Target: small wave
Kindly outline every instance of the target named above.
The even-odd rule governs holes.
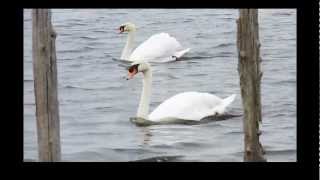
[[[60,29],[64,28],[68,28],[71,27],[67,24],[64,24],[57,23],[56,22],[55,27],[58,29],[62,28]],[[60,33],[59,32],[59,34],[60,34]]]
[[[68,67],[71,67],[78,68],[82,66],[82,64],[80,63],[74,63],[76,64],[72,64]]]
[[[58,34],[60,35],[58,36],[72,36],[74,34],[70,33],[63,32]]]
[[[183,20],[183,22],[191,22],[195,20],[193,19],[187,19]]]
[[[95,89],[87,88],[80,87],[69,85],[65,85],[67,86],[63,86],[63,88],[70,89],[78,89],[89,90],[93,90]]]
[[[150,151],[146,149],[140,148],[114,148],[112,149],[116,152],[121,152],[119,153],[123,152],[127,153],[140,154],[150,153]]]
[[[70,22],[66,24],[69,26],[87,26],[87,24],[86,23],[74,22]]]
[[[243,134],[243,131],[231,131],[229,132],[225,133],[227,134],[231,134],[229,135],[233,134],[238,135],[239,134]]]
[[[209,74],[198,73],[196,74],[189,74],[186,76],[195,77],[207,76]]]
[[[125,12],[127,13],[121,12],[116,12],[114,13],[112,12],[109,14],[114,15],[127,15],[129,13]]]
[[[196,39],[200,38],[199,39],[203,38],[207,39],[205,38],[208,38],[208,35],[203,33],[199,33],[195,34],[194,38]]]
[[[101,160],[101,162],[104,158],[104,155],[101,153],[94,151],[84,151],[80,152],[76,152],[71,155],[74,157],[82,157],[80,158],[84,160],[78,160],[77,158],[77,161],[92,161],[92,160],[96,161]]]
[[[196,142],[177,142],[179,143],[175,143],[174,146],[179,146],[184,148],[189,147],[202,147],[206,144],[201,143],[203,144]]]
[[[99,38],[96,37],[84,36],[83,36],[79,37],[83,39],[95,40]]]
[[[166,149],[172,148],[172,146],[163,144],[159,145],[152,145],[151,147],[153,148]]]
[[[214,55],[213,54],[213,58],[224,57],[233,57],[234,55],[234,53],[228,52],[220,52],[222,53],[218,53]]]
[[[90,46],[86,46],[82,49],[87,50],[92,50],[97,48],[95,48]]]
[[[74,86],[68,85],[64,86],[62,87],[64,88],[68,88],[66,89],[70,88],[68,89],[79,88]]]
[[[117,90],[122,87],[118,86],[114,86],[100,87],[82,87],[70,85],[65,85],[67,86],[63,86],[63,88],[70,89],[78,89],[91,91],[92,90]]]
[[[108,107],[96,107],[93,109],[98,110],[108,110],[112,108],[113,107],[106,106]]]
[[[282,12],[274,12],[273,15],[278,16],[288,16],[292,15],[292,13]]]
[[[285,80],[281,81],[275,82],[275,84],[284,84],[282,83],[289,84],[293,84],[297,83],[296,80]]]
[[[58,59],[58,61],[71,61],[75,59],[70,58],[60,58],[62,59]]]
[[[218,45],[214,48],[216,48],[227,47],[235,45],[234,43],[222,43]]]
[[[106,44],[104,42],[94,41],[90,41],[92,42],[88,42],[88,45],[99,48],[99,49],[103,49],[100,47]]]
[[[108,31],[102,30],[92,30],[92,32],[105,33]]]
[[[130,162],[165,162],[174,161],[179,159],[183,157],[184,156],[179,155],[177,156],[161,156],[151,157],[143,159],[140,159],[132,161]]]
[[[147,24],[148,26],[153,25],[151,26],[155,25],[158,25],[162,23],[159,21],[153,21]],[[143,28],[142,26],[141,28]]]
[[[187,56],[189,57],[184,57],[179,60],[180,61],[187,60],[191,60],[194,59],[192,60],[197,59],[205,59],[212,58],[212,56]],[[197,63],[195,62],[193,61],[193,63]]]
[[[179,79],[179,78],[170,74],[167,74],[167,76],[171,79]]]
[[[88,132],[83,135],[87,136],[104,136],[112,134],[111,132]]]
[[[81,52],[82,54],[83,51],[87,51],[96,49],[96,48],[89,46],[85,46],[80,48],[74,49],[69,49],[59,50],[58,53],[77,53]]]
[[[280,128],[282,129],[295,129],[297,127],[293,126],[286,126],[284,127]]]
[[[109,53],[105,52],[104,55],[103,59],[104,58],[108,58],[107,57],[113,58],[113,56]]]
[[[221,17],[219,18],[218,16],[218,19],[225,20],[235,20],[235,18],[229,17]]]
[[[282,155],[296,153],[296,150],[294,149],[284,149],[282,150],[265,150],[267,155]]]
[[[132,63],[129,61],[118,58],[115,58],[111,56],[109,56],[113,58],[110,58],[114,61],[120,62],[120,63],[129,65]]]
[[[226,31],[224,32],[221,33],[228,35],[229,34],[234,34],[236,32],[234,31]]]
[[[75,53],[83,51],[80,49],[70,49],[68,50],[59,50],[58,53]]]
[[[187,61],[187,64],[196,64],[200,62],[194,61]]]

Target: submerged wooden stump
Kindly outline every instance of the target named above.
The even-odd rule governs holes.
[[[34,86],[36,106],[37,132],[38,140],[39,161],[60,161],[61,152],[60,147],[59,113],[58,103],[57,82],[57,74],[56,57],[55,42],[56,34],[53,29],[51,22],[51,12],[47,9],[34,9],[32,12],[33,50],[33,62],[34,82]]]
[[[246,161],[266,161],[263,156],[263,150],[262,146],[259,141],[259,137],[260,133],[259,128],[259,124],[262,120],[261,114],[260,85],[262,74],[260,71],[260,60],[261,62],[260,53],[259,31],[258,20],[258,9],[241,9],[239,18],[237,22],[238,29],[237,36],[238,55],[239,59],[238,66],[238,70],[240,78],[240,82],[242,101],[243,106],[244,110],[244,117],[243,121],[245,137],[244,138],[244,152],[245,150],[244,159]]]

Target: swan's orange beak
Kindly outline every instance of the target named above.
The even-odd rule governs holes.
[[[132,79],[135,75],[136,73],[137,75],[137,71],[138,72],[136,68],[132,68],[134,69],[129,69],[128,74],[127,80]]]

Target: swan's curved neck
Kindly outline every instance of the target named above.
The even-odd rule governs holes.
[[[137,117],[142,117],[140,118],[148,119],[149,108],[151,92],[152,82],[152,74],[151,69],[147,70],[148,71],[143,72],[144,77],[143,80],[143,87],[141,96],[138,110],[137,115]]]
[[[121,59],[124,60],[128,60],[130,56],[133,49],[134,40],[135,32],[136,31],[130,31],[128,34],[128,36],[126,44],[122,52]]]

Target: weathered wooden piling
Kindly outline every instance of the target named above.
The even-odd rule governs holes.
[[[58,97],[57,86],[57,74],[56,55],[55,44],[56,34],[52,26],[51,19],[51,11],[47,9],[33,9],[32,14],[32,28],[33,34],[32,38],[33,46],[33,61],[34,83],[34,87],[36,107],[37,134],[38,138],[38,143],[39,161],[60,161],[61,157],[60,140]]]
[[[240,9],[240,14],[239,18],[237,22],[237,36],[238,58],[239,58],[238,65],[238,70],[240,78],[240,82],[242,101],[243,106],[244,110],[244,118],[243,122],[244,130],[244,161],[266,161],[263,155],[263,149],[261,144],[259,140],[260,133],[259,128],[259,124],[262,120],[261,113],[261,108],[260,85],[262,74],[260,70],[260,64],[261,60],[260,53],[259,28],[258,21],[258,9]]]

